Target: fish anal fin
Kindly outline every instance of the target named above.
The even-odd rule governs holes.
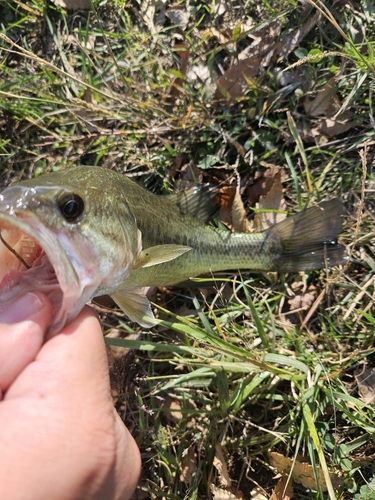
[[[136,322],[143,327],[148,328],[155,326],[157,322],[153,314],[150,303],[145,294],[145,288],[135,288],[133,289],[120,289],[113,292],[110,296],[121,309],[131,320]]]
[[[134,266],[134,269],[146,268],[149,267],[176,259],[178,257],[191,250],[191,247],[179,245],[171,244],[167,244],[163,245],[159,245],[155,246],[142,250]]]

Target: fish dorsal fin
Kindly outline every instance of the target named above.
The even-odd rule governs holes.
[[[150,303],[146,296],[143,288],[135,288],[133,289],[119,289],[110,295],[112,298],[121,309],[131,320],[136,322],[143,327],[149,328],[157,324],[157,322],[152,312]]]
[[[145,268],[150,267],[154,265],[159,264],[173,260],[178,257],[187,252],[191,250],[191,247],[179,245],[169,244],[159,245],[147,248],[142,251],[139,256],[135,264],[133,269]]]
[[[219,209],[218,205],[216,201],[216,197],[219,191],[217,187],[204,184],[205,185],[195,187],[173,194],[167,195],[166,198],[176,204],[179,208],[182,214],[189,214],[205,222]]]

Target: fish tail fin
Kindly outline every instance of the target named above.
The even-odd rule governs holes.
[[[345,248],[337,243],[337,238],[342,229],[343,217],[343,205],[342,200],[336,198],[307,209],[271,227],[267,232],[266,238],[276,241],[281,251],[276,262],[276,270],[282,272],[290,272],[307,271],[344,264],[349,260]]]

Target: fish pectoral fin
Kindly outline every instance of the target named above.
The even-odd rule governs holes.
[[[135,288],[133,289],[120,289],[110,295],[111,297],[121,309],[131,320],[136,322],[143,327],[149,328],[158,324],[151,309],[151,305],[145,294],[144,288]]]
[[[133,269],[145,268],[173,260],[178,257],[187,252],[191,250],[191,247],[171,244],[167,244],[165,245],[159,245],[147,248],[141,252],[135,264]]]

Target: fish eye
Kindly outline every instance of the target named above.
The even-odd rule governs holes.
[[[62,215],[68,222],[73,223],[78,221],[84,210],[84,203],[81,197],[73,193],[63,193],[58,200],[58,205]]]

